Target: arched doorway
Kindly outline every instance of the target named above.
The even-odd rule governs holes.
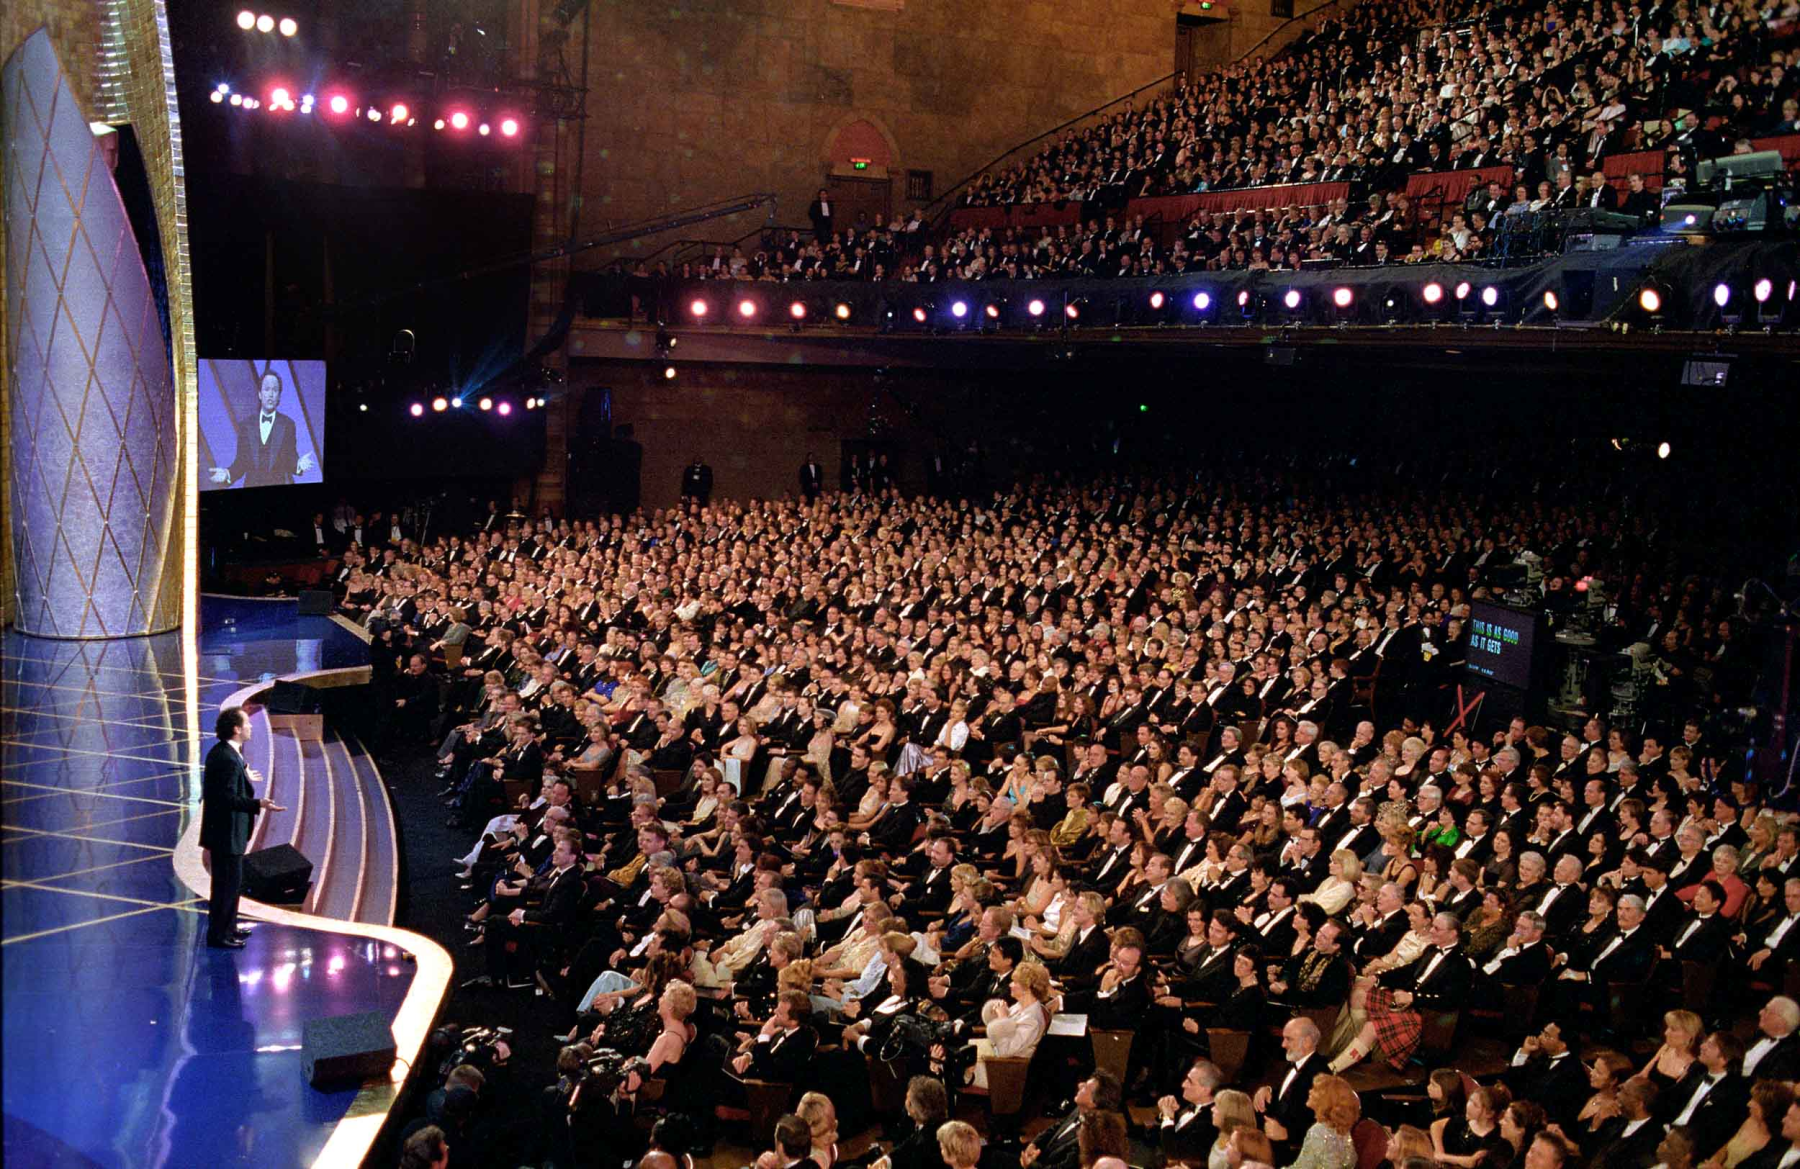
[[[866,117],[857,116],[847,119],[834,128],[827,141],[825,187],[832,201],[834,224],[838,227],[867,228],[886,224],[893,212],[892,176],[898,165],[898,151],[892,135],[883,127]]]

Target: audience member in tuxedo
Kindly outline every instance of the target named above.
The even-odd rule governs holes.
[[[1154,1132],[1163,1157],[1170,1162],[1183,1161],[1196,1164],[1209,1158],[1221,1134],[1213,1123],[1214,1097],[1225,1081],[1219,1068],[1204,1058],[1196,1058],[1189,1064],[1180,1085],[1179,1095],[1164,1095],[1156,1103],[1160,1121]]]
[[[1259,1088],[1253,1098],[1253,1106],[1262,1119],[1262,1129],[1285,1159],[1291,1157],[1314,1122],[1311,1094],[1314,1081],[1326,1073],[1326,1060],[1317,1050],[1321,1037],[1318,1027],[1307,1017],[1295,1017],[1282,1027],[1281,1045],[1286,1065],[1273,1085]]]

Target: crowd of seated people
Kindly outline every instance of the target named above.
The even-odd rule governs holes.
[[[637,1154],[657,1113],[733,1127],[777,1084],[774,1166],[833,1165],[845,1140],[879,1117],[897,1125],[886,1165],[1090,1166],[1148,1144],[1170,1163],[1348,1168],[1378,1139],[1392,1165],[1790,1165],[1800,1158],[1800,1040],[1789,986],[1800,973],[1800,826],[1754,782],[1715,711],[1743,701],[1757,681],[1727,592],[1710,588],[1641,520],[1599,514],[1581,500],[1518,511],[1500,497],[1439,508],[1405,494],[1314,498],[1268,471],[1253,503],[1226,479],[1037,483],[964,508],[892,492],[702,506],[596,521],[511,522],[347,558],[342,603],[379,635],[382,703],[402,751],[429,752],[469,849],[443,877],[467,889],[471,995],[537,986],[554,1006],[562,1083],[607,1048],[634,1060],[567,1124],[567,1164]],[[1603,620],[1613,643],[1660,655],[1663,679],[1628,723],[1597,714],[1564,731],[1520,718],[1475,728],[1451,715],[1469,603],[1530,561],[1547,611],[1567,613],[1576,576],[1621,584]],[[1024,1146],[970,1150],[956,1121],[999,1090],[1010,1062],[1029,1066],[1034,1100],[1071,1099],[1026,1124]],[[1117,1058],[1050,1026],[1059,1015],[1131,1040]],[[1415,1115],[1377,1098],[1396,1083],[1419,1088]],[[1507,1046],[1489,1067],[1471,1062],[1484,1034]]]
[[[935,281],[1059,276],[1151,276],[1220,269],[1295,268],[1306,259],[1360,266],[1430,260],[1479,260],[1490,253],[1508,214],[1593,208],[1654,221],[1663,191],[1684,189],[1698,159],[1749,150],[1752,136],[1800,132],[1800,84],[1791,67],[1800,51],[1787,47],[1800,5],[1740,2],[1703,7],[1686,3],[1485,5],[1364,3],[1318,23],[1279,55],[1180,80],[1169,94],[1064,134],[1018,165],[978,176],[959,197],[959,205],[1081,204],[1083,223],[1028,231],[953,226],[935,236],[917,211],[891,223],[842,228],[815,240],[793,231],[748,254],[719,251],[672,274],[684,279]],[[1132,198],[1328,181],[1351,183],[1352,197],[1336,205],[1194,214],[1165,242],[1163,226],[1125,215]],[[1421,218],[1399,193],[1412,173],[1511,166],[1512,183],[1472,190],[1461,211]],[[1659,184],[1639,174],[1620,192],[1601,170],[1608,155],[1656,147],[1666,151]]]

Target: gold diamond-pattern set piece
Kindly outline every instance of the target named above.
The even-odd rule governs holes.
[[[10,354],[8,477],[10,481],[15,625],[21,631],[50,637],[97,638],[141,635],[172,628],[180,611],[165,598],[181,593],[178,485],[181,456],[175,389],[157,309],[130,221],[99,143],[88,125],[44,30],[27,39],[0,70],[7,228],[6,281]]]

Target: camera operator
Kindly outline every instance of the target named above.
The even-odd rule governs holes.
[[[557,1164],[598,1167],[636,1158],[646,1149],[645,1139],[635,1123],[641,1092],[650,1072],[647,1061],[608,1049],[597,1051],[585,1042],[564,1047],[557,1058],[558,1081],[545,1091],[544,1144]]]

